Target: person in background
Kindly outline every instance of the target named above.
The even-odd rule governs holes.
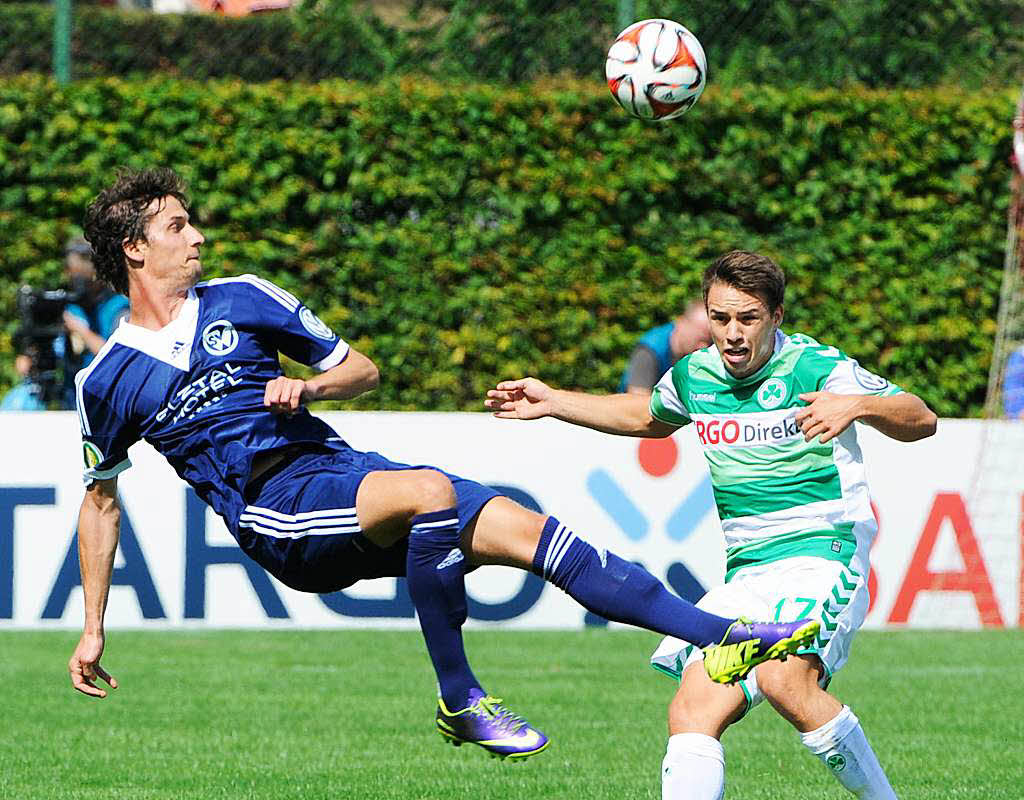
[[[96,277],[91,246],[83,237],[72,237],[65,247],[65,272],[66,282],[74,301],[69,303],[64,312],[63,321],[66,333],[56,344],[57,356],[63,363],[64,380],[61,396],[61,406],[66,409],[75,409],[74,376],[83,368],[89,365],[119,324],[128,315],[129,303],[126,297],[113,291]]]
[[[711,342],[707,312],[702,301],[696,300],[691,302],[684,312],[670,322],[650,330],[642,336],[632,352],[628,366],[622,377],[619,388],[620,392],[649,394],[660,378],[681,358],[695,351],[708,346]]]
[[[1024,420],[1024,345],[1013,352],[1008,358],[1005,369],[1003,388],[1004,415],[1007,419]]]
[[[34,372],[35,362],[23,334],[19,332],[14,335],[14,343],[17,354],[14,363],[16,371],[20,379],[18,383],[5,393],[0,401],[0,411],[38,411],[45,410],[42,394],[42,388],[35,379]]]

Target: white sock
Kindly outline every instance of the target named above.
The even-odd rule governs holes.
[[[662,768],[662,800],[721,800],[724,794],[724,753],[721,743],[713,737],[697,733],[682,733],[670,736]]]
[[[844,787],[863,800],[898,800],[856,717],[845,704],[839,714],[829,722],[815,730],[800,735],[804,745],[821,760]]]

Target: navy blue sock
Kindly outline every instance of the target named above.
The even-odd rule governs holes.
[[[606,551],[600,553],[553,517],[548,517],[533,560],[533,571],[563,590],[590,611],[611,620],[626,623],[682,639],[702,647],[721,641],[733,620],[706,613],[668,591],[661,582],[643,568]]]
[[[460,545],[456,508],[416,515],[412,520],[406,565],[406,577],[409,594],[417,611],[423,636],[438,679],[441,695],[447,708],[452,711],[466,707],[470,689],[480,688],[466,658],[461,629],[468,615],[464,581],[465,561]]]

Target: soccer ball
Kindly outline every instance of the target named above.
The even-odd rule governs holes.
[[[667,120],[681,115],[694,105],[705,87],[707,67],[703,48],[695,36],[681,24],[665,19],[648,19],[634,23],[621,32],[609,49],[606,64],[606,75],[611,92],[618,103],[631,114],[647,120]]]

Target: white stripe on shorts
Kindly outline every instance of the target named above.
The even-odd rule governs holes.
[[[246,506],[242,514],[250,514],[287,522],[325,518],[356,518],[356,507],[333,509],[325,509],[295,514],[289,514],[266,508],[251,506]]]
[[[261,507],[247,506],[239,517],[239,526],[252,529],[257,532],[277,538],[298,538],[309,535],[329,535],[341,533],[356,533],[361,530],[354,508],[334,509],[324,509],[296,514],[288,514]]]
[[[357,524],[319,528],[309,528],[292,531],[283,531],[254,522],[245,522],[239,521],[239,527],[249,528],[256,532],[280,539],[296,539],[308,536],[320,536],[347,533],[357,533],[361,530]]]
[[[353,517],[324,518],[312,520],[306,520],[291,522],[283,522],[258,515],[243,513],[239,518],[239,523],[259,523],[267,527],[282,531],[297,531],[334,526],[354,526],[358,528],[358,521]]]

